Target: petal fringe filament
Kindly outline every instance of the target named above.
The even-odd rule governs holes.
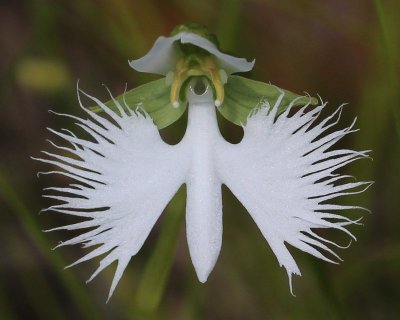
[[[107,116],[99,116],[80,104],[88,119],[68,115],[90,138],[82,138],[67,130],[56,131],[49,129],[57,138],[66,142],[61,146],[50,141],[55,151],[43,153],[45,157],[36,159],[57,168],[45,173],[64,175],[72,180],[67,187],[47,188],[46,196],[58,202],[46,209],[83,218],[81,222],[52,229],[82,230],[81,234],[63,242],[59,246],[82,244],[91,251],[70,266],[107,254],[89,280],[116,260],[118,264],[109,294],[110,298],[132,256],[137,254],[163,210],[182,184],[187,184],[186,228],[190,255],[200,281],[205,283],[216,262],[222,245],[222,200],[221,187],[224,183],[247,209],[280,263],[287,271],[291,291],[293,274],[302,275],[286,244],[288,244],[327,262],[336,263],[341,260],[331,247],[343,248],[335,243],[315,233],[316,229],[337,229],[356,239],[346,227],[360,223],[339,213],[344,210],[364,208],[334,204],[334,198],[363,192],[370,186],[371,182],[354,182],[350,176],[337,173],[339,169],[359,159],[368,158],[368,152],[331,148],[343,137],[355,131],[354,123],[342,129],[332,129],[339,123],[342,107],[326,118],[320,120],[320,113],[326,107],[325,103],[313,108],[308,105],[295,112],[291,105],[282,115],[276,116],[284,92],[272,107],[267,101],[250,115],[244,128],[244,136],[240,144],[230,144],[221,136],[216,119],[213,90],[208,86],[203,94],[195,93],[192,82],[188,87],[189,114],[187,132],[178,145],[169,145],[163,141],[151,118],[142,110],[115,102],[118,112],[114,112],[96,98],[83,93],[101,107]]]

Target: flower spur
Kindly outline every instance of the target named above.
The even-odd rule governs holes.
[[[82,243],[86,247],[97,247],[72,265],[106,254],[89,281],[114,261],[118,263],[109,294],[110,298],[132,256],[137,254],[163,210],[182,184],[187,187],[186,217],[186,231],[190,255],[199,280],[205,283],[216,262],[222,245],[222,204],[221,185],[225,184],[249,212],[277,258],[280,265],[286,269],[292,293],[292,274],[301,275],[300,270],[287,248],[288,244],[323,260],[334,263],[341,258],[330,248],[341,246],[315,233],[315,229],[331,228],[342,231],[356,239],[345,227],[359,222],[338,214],[342,210],[364,208],[334,204],[330,201],[341,196],[359,193],[369,187],[370,182],[348,182],[349,176],[338,174],[337,170],[354,161],[367,157],[368,150],[360,152],[344,149],[330,150],[340,139],[354,131],[354,122],[348,127],[331,132],[339,122],[342,106],[327,118],[317,121],[326,103],[311,107],[315,101],[311,98],[298,96],[273,86],[269,87],[261,104],[254,105],[245,119],[239,117],[245,134],[239,144],[230,144],[221,136],[216,119],[217,106],[215,84],[209,76],[196,74],[189,77],[185,85],[181,85],[179,96],[189,103],[187,131],[178,145],[169,145],[160,138],[156,120],[137,97],[146,95],[127,95],[134,103],[127,103],[122,97],[112,98],[110,102],[104,103],[94,97],[83,93],[98,105],[97,109],[84,108],[79,98],[79,104],[88,115],[88,119],[67,115],[77,121],[77,125],[90,135],[90,139],[82,139],[70,132],[50,131],[68,143],[68,147],[51,144],[60,152],[67,152],[68,156],[44,152],[47,157],[36,159],[62,169],[48,172],[67,176],[77,182],[63,188],[47,188],[54,193],[45,196],[60,202],[45,209],[86,218],[83,222],[51,229],[56,230],[64,229],[69,230],[91,229],[60,244],[62,246]],[[167,118],[174,108],[169,94],[169,101],[162,105]],[[299,103],[304,106],[299,110],[293,110]],[[146,103],[151,102],[150,98],[143,98]],[[101,110],[106,116],[98,115]],[[233,109],[240,107],[230,104]],[[225,86],[225,91],[233,88]]]

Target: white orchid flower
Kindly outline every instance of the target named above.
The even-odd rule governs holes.
[[[354,131],[354,123],[343,129],[333,129],[339,122],[342,106],[326,119],[318,119],[326,103],[311,107],[312,98],[295,96],[291,93],[265,84],[256,83],[257,89],[247,87],[251,96],[255,92],[267,92],[266,99],[248,111],[244,122],[242,115],[237,118],[243,123],[244,135],[240,144],[231,144],[221,136],[216,119],[215,90],[212,80],[198,75],[190,78],[184,92],[178,92],[188,101],[189,107],[187,130],[181,142],[176,145],[169,145],[162,140],[154,119],[142,104],[130,106],[120,99],[112,99],[112,103],[104,103],[87,94],[107,116],[101,116],[79,103],[90,118],[84,119],[69,115],[91,138],[80,138],[69,131],[51,131],[58,137],[66,141],[70,146],[62,146],[52,143],[58,153],[42,152],[48,157],[36,159],[61,169],[48,172],[64,175],[75,181],[67,187],[46,189],[53,192],[46,196],[61,202],[45,209],[85,218],[83,222],[51,229],[75,230],[92,228],[58,246],[82,244],[86,247],[97,247],[72,265],[106,254],[90,280],[116,260],[118,264],[109,294],[111,296],[132,256],[137,254],[163,210],[180,187],[185,183],[187,190],[186,217],[186,231],[190,255],[199,280],[205,283],[217,260],[222,245],[222,204],[221,187],[224,183],[247,209],[276,256],[280,265],[286,269],[292,292],[292,274],[302,274],[287,247],[288,244],[325,261],[336,263],[340,258],[331,248],[341,246],[317,234],[316,229],[337,229],[356,239],[346,227],[359,222],[339,214],[343,210],[363,208],[336,204],[332,201],[338,197],[362,192],[369,186],[369,182],[348,181],[351,177],[336,172],[353,161],[367,157],[367,151],[356,151],[344,149],[331,150],[337,141]],[[175,52],[170,58],[158,54],[157,47],[166,48],[159,40],[150,52],[150,57],[139,59],[142,66],[151,65],[151,56],[157,60],[151,71],[169,72],[162,64],[177,58]],[[151,98],[146,98],[142,86],[138,93],[126,94],[136,102],[151,103]],[[167,41],[168,42],[195,38],[184,33]],[[237,60],[229,71],[240,70],[242,60]],[[299,110],[293,109],[300,101],[309,101]],[[218,58],[222,56],[207,50]],[[236,113],[235,105],[230,105]],[[194,39],[190,44],[197,45]],[[142,102],[137,96],[144,97]]]

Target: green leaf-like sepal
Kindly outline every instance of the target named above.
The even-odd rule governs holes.
[[[188,32],[196,34],[210,41],[219,49],[219,42],[217,36],[209,31],[207,27],[203,25],[195,23],[188,22],[180,25],[177,25],[172,31],[170,36],[174,36],[182,32]]]
[[[166,79],[162,78],[140,86],[128,91],[121,95],[114,98],[122,105],[124,105],[124,98],[127,105],[133,110],[139,107],[149,114],[159,129],[165,128],[180,118],[185,111],[187,105],[186,101],[180,101],[180,104],[178,108],[174,108],[170,102],[170,94],[171,86],[166,85]],[[111,100],[104,103],[112,110],[118,112],[114,102]],[[100,112],[103,110],[99,107],[93,107],[91,110],[95,112]]]
[[[281,89],[273,85],[245,78],[244,77],[231,75],[224,87],[225,93],[225,98],[222,105],[218,109],[223,116],[228,120],[238,125],[245,125],[248,117],[251,111],[261,106],[260,105],[267,100],[272,107],[283,90],[285,94],[279,108],[278,113],[279,114],[285,111],[290,104],[296,99],[296,101],[292,104],[295,106],[301,106],[309,103],[313,105],[317,104],[318,100],[314,98],[298,95],[289,91]]]

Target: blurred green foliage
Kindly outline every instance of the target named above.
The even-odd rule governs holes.
[[[400,2],[396,0],[334,0],[320,1],[238,0],[206,1],[182,0],[116,1],[74,0],[68,1],[27,0],[0,3],[0,319],[315,319],[400,319],[400,313],[400,86]],[[344,147],[354,149],[372,149],[373,160],[354,164],[346,170],[360,179],[377,181],[372,188],[350,200],[371,209],[373,214],[365,214],[364,227],[353,229],[359,240],[341,254],[345,261],[339,266],[331,265],[294,251],[304,277],[295,280],[296,299],[290,295],[285,272],[278,265],[274,256],[249,216],[228,190],[224,190],[224,240],[221,255],[215,269],[205,285],[198,282],[189,258],[183,230],[182,215],[185,195],[182,191],[169,206],[140,252],[130,263],[111,301],[104,304],[114,270],[109,268],[87,286],[84,282],[95,269],[98,261],[90,262],[76,268],[63,270],[63,266],[81,257],[83,249],[74,247],[53,251],[49,249],[71,235],[64,233],[41,233],[42,229],[71,222],[71,218],[49,213],[37,214],[48,202],[40,197],[43,186],[65,184],[64,177],[46,176],[38,180],[35,173],[44,167],[30,160],[29,156],[47,148],[45,127],[70,127],[72,123],[49,114],[47,110],[80,114],[75,91],[77,78],[84,90],[106,100],[108,94],[100,84],[105,83],[115,95],[122,93],[126,84],[131,88],[157,78],[151,75],[137,73],[129,67],[127,61],[142,56],[159,35],[168,35],[174,26],[187,21],[204,24],[217,34],[223,49],[238,56],[257,59],[255,69],[250,75],[253,79],[270,82],[291,91],[318,94],[330,102],[329,113],[344,101],[349,102],[342,119],[347,124],[357,115],[360,131],[341,142]],[[161,132],[165,140],[174,144],[182,136],[186,125],[184,117]],[[230,141],[240,141],[241,130],[220,118],[222,134]]]

